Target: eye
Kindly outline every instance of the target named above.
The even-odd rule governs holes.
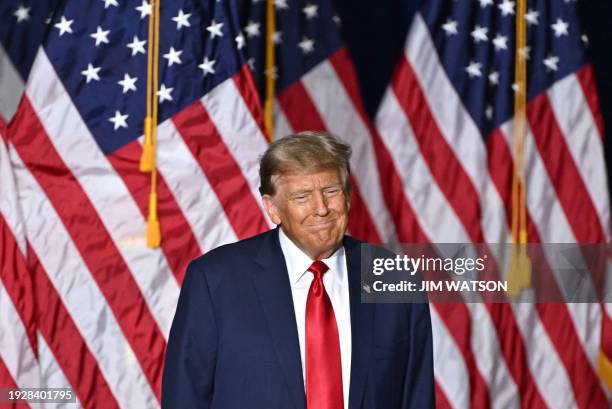
[[[294,198],[292,198],[294,201],[299,203],[303,203],[307,201],[309,196],[306,194],[302,194],[298,195],[292,197]]]
[[[326,196],[334,196],[338,194],[342,191],[340,188],[336,187],[334,188],[326,189],[324,192]]]

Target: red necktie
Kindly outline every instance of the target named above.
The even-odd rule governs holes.
[[[307,269],[315,275],[311,284],[307,299],[306,312],[306,387],[307,409],[343,409],[343,391],[340,349],[338,329],[331,301],[325,290],[322,279],[323,274],[328,270],[328,266],[318,259]]]

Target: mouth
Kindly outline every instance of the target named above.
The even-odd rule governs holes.
[[[310,223],[305,226],[312,228],[316,228],[327,227],[336,223],[336,219],[328,219],[330,220],[326,220],[315,223]]]

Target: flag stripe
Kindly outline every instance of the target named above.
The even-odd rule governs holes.
[[[243,175],[239,166],[224,142],[205,108],[199,101],[197,101],[173,117],[173,122],[192,154],[196,158],[214,191],[222,205],[226,215],[239,239],[247,238],[267,229],[267,224]]]
[[[165,344],[164,338],[153,318],[133,277],[118,250],[88,198],[49,140],[28,99],[24,98],[16,117],[14,130],[10,135],[16,149],[27,167],[44,191],[44,200],[51,202],[71,237],[65,237],[66,242],[58,242],[65,245],[74,244],[87,268],[92,274],[103,294],[101,301],[106,300],[138,360],[155,395],[159,399],[161,379],[162,360]],[[69,203],[64,199],[70,197]],[[119,334],[108,334],[114,337]]]
[[[10,372],[6,364],[0,355],[0,384],[4,388],[15,388],[19,387],[18,385],[12,377]],[[15,403],[9,408],[14,409],[30,408],[33,406],[23,403]],[[6,405],[7,408],[10,406]]]
[[[264,113],[255,82],[252,73],[247,64],[244,64],[241,70],[235,75],[232,78],[237,89],[240,93],[247,108],[260,131],[259,135],[251,135],[254,137],[263,137],[265,143],[269,142],[265,135]]]
[[[162,175],[158,172],[156,189],[158,200],[158,213],[161,235],[161,247],[170,268],[179,284],[182,283],[188,262],[201,254],[198,244],[188,223],[171,193]],[[149,205],[149,197],[151,186],[151,175],[139,172],[139,161],[142,154],[142,148],[137,140],[114,152],[106,157],[125,184],[144,218],[148,217]],[[143,237],[139,236],[138,245],[144,246]]]
[[[22,79],[8,55],[2,44],[0,44],[0,90],[2,90],[2,98],[0,98],[0,120],[3,120],[8,123],[12,118],[18,106],[19,102],[24,90],[24,84]]]
[[[300,81],[296,81],[293,85],[285,90],[279,97],[279,101],[284,115],[288,122],[295,132],[307,130],[312,130],[319,131],[326,130],[326,126],[318,110],[314,105],[304,86]],[[381,238],[378,234],[373,221],[364,203],[363,198],[356,180],[354,172],[350,174],[350,179],[353,190],[351,197],[351,205],[348,229],[352,235],[370,242],[381,243]]]
[[[582,88],[586,102],[589,107],[595,123],[597,127],[600,138],[605,138],[603,119],[599,106],[599,100],[593,72],[593,68],[591,64],[587,64],[575,73],[576,77]]]
[[[225,215],[223,208],[197,160],[192,154],[185,141],[178,132],[172,120],[168,120],[159,125],[157,137],[159,146],[164,146],[157,151],[157,166],[162,177],[166,182],[182,213],[188,222],[197,241],[201,254],[220,245],[236,241],[237,237],[228,219]]]

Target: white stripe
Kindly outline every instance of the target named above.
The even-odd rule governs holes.
[[[13,303],[12,299],[7,292],[3,282],[0,279],[0,329],[0,355],[17,386],[22,388],[31,387],[39,387],[40,383],[38,363],[36,359],[35,354],[29,341],[24,324]]]
[[[429,109],[433,116],[439,129],[470,179],[479,197],[481,213],[481,225],[486,243],[502,243],[510,241],[506,222],[504,205],[488,173],[487,154],[480,132],[470,116],[465,109],[461,100],[449,79],[446,75],[437,55],[436,50],[426,25],[421,15],[417,13],[412,24],[405,50],[406,56],[412,67],[428,103]]]
[[[588,192],[593,202],[598,215],[601,227],[608,242],[610,239],[610,208],[608,190],[607,172],[604,159],[603,143],[591,111],[584,95],[583,90],[574,73],[557,82],[548,91],[549,100],[557,122]]]
[[[100,369],[121,407],[159,407],[153,392],[140,367],[133,350],[126,340],[105,298],[84,262],[55,210],[34,178],[30,173],[14,148],[10,145],[9,152],[19,189],[19,198],[22,208],[27,237],[32,247],[64,305],[69,312],[86,344],[98,363]]]
[[[288,121],[286,117],[277,100],[275,100],[274,107],[274,139],[278,139],[289,135],[294,132]]]
[[[454,242],[465,243],[470,241],[461,223],[439,189],[421,155],[412,129],[395,95],[390,89],[385,96],[378,115],[376,124],[382,139],[391,154],[404,185],[404,191],[419,217],[419,222],[430,240],[435,243]],[[465,304],[470,313],[471,332],[479,335],[470,338],[472,350],[479,370],[488,385],[490,395],[496,398],[490,400],[493,408],[515,407],[519,405],[516,386],[502,357],[493,323],[481,300],[471,300],[477,303]]]
[[[11,61],[2,44],[0,44],[0,90],[3,90],[0,94],[0,117],[3,117],[7,123],[8,123],[15,113],[24,90],[24,82],[20,75]]]
[[[63,86],[45,52],[41,49],[34,62],[26,92],[50,140],[85,192],[137,283],[150,310],[162,333],[167,338],[176,307],[180,288],[161,249],[151,249],[146,246],[145,234],[146,230],[146,221],[138,208],[125,184],[100,149]]]
[[[37,338],[38,342],[40,369],[41,373],[42,387],[51,388],[72,388],[74,392],[75,385],[71,385],[64,375],[63,371],[59,365],[41,333],[39,331]],[[55,403],[42,405],[42,407],[52,409],[72,409],[83,408],[77,397],[77,403]]]
[[[327,129],[351,145],[352,150],[351,165],[351,171],[361,193],[362,198],[382,242],[397,242],[393,221],[384,200],[371,134],[366,125],[357,111],[336,72],[329,60],[324,60],[300,79],[303,84],[313,103],[316,107]]]
[[[201,99],[202,103],[216,127],[227,148],[240,168],[261,211],[270,227],[276,227],[266,215],[259,192],[259,159],[267,148],[267,141],[248,108],[238,88],[232,79],[228,79],[219,85]]]
[[[0,211],[7,224],[9,229],[13,232],[14,238],[22,254],[26,256],[26,247],[24,227],[22,222],[21,211],[17,199],[17,191],[14,178],[13,171],[10,164],[10,160],[5,142],[0,134]]]
[[[157,135],[157,143],[164,148],[157,150],[157,167],[166,182],[180,209],[190,226],[202,253],[224,244],[236,241],[237,238],[231,226],[215,193],[197,161],[178,132],[173,122],[169,119],[159,125]]]
[[[443,392],[454,409],[466,409],[470,408],[470,394],[469,375],[462,356],[454,342],[453,338],[446,328],[436,309],[430,304],[430,313],[432,325],[434,369],[436,380]]]

